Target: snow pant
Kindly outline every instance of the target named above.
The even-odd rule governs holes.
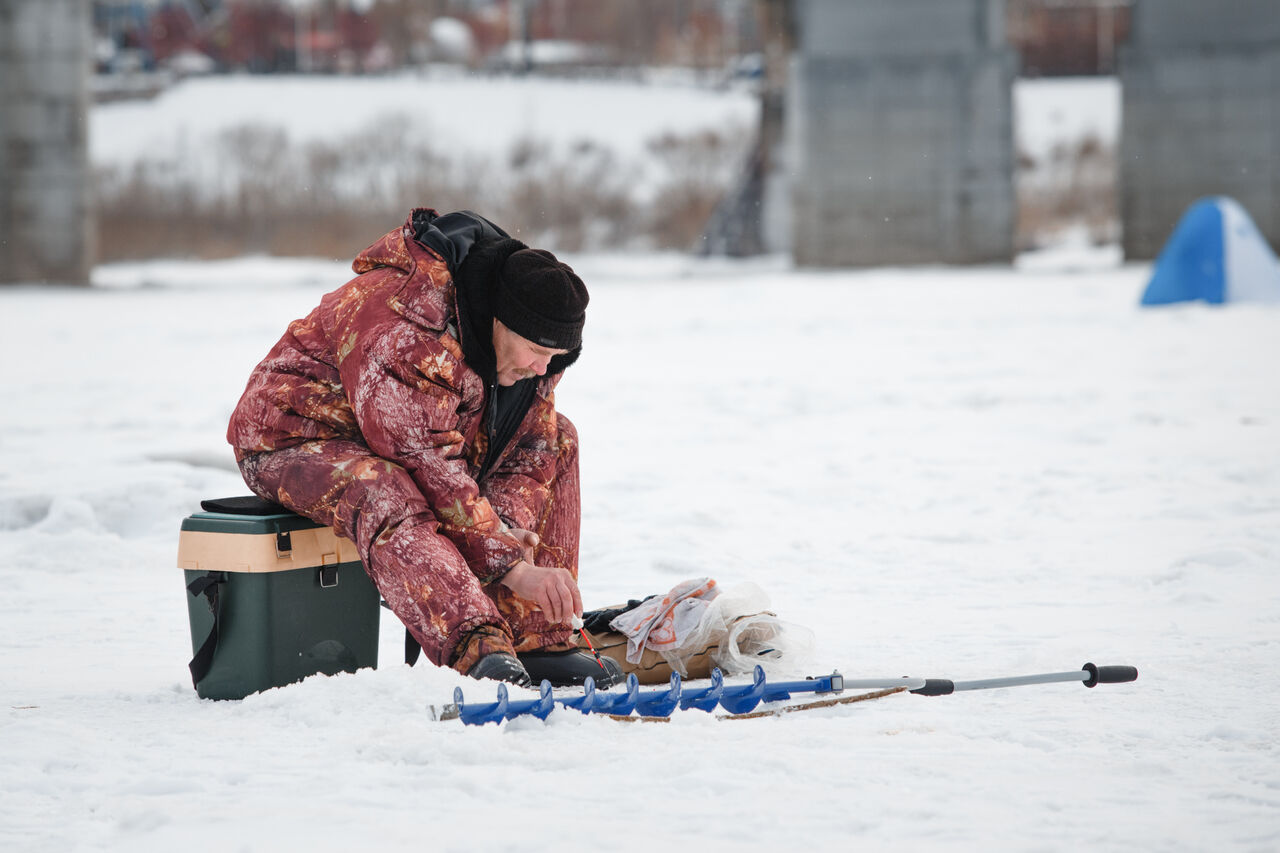
[[[483,586],[450,540],[438,532],[437,519],[406,469],[378,456],[360,441],[334,439],[309,441],[291,448],[248,454],[238,464],[251,491],[328,527],[355,543],[365,569],[388,604],[433,663],[465,672],[487,653],[573,648],[570,626],[549,623],[542,611],[498,582]],[[563,567],[577,578],[580,514],[577,432],[569,420],[557,412],[557,464],[548,499],[535,530],[540,540],[534,555],[535,564]]]

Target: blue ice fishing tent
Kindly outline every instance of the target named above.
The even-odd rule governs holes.
[[[1240,203],[1228,197],[1211,197],[1198,200],[1184,214],[1156,261],[1153,274],[1141,299],[1141,305],[1159,305],[1196,300],[1217,303],[1244,301],[1280,301],[1280,262]]]

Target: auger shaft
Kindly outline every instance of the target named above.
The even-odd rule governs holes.
[[[725,685],[720,669],[713,669],[710,686],[687,689],[678,673],[673,673],[667,688],[641,692],[635,674],[628,675],[624,692],[614,693],[596,690],[593,678],[586,678],[581,696],[553,698],[550,684],[543,680],[537,700],[510,700],[506,685],[499,685],[496,703],[466,703],[461,688],[454,689],[454,702],[437,715],[439,719],[461,718],[464,723],[476,725],[529,715],[545,719],[556,705],[586,713],[595,713],[626,718],[635,712],[643,719],[666,719],[677,707],[683,710],[694,708],[710,712],[718,706],[734,717],[747,717],[761,703],[784,701],[799,693],[837,694],[847,690],[882,690],[887,694],[906,691],[919,695],[938,696],[964,691],[1076,681],[1092,688],[1100,683],[1134,682],[1139,674],[1132,666],[1096,666],[1089,662],[1076,671],[965,681],[916,678],[878,679],[846,679],[839,673],[793,681],[769,683],[763,668],[756,666],[750,684]],[[836,699],[814,705],[838,704]]]

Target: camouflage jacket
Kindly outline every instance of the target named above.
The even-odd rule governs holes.
[[[489,447],[484,419],[489,391],[483,378],[465,362],[459,333],[457,295],[448,262],[415,239],[413,217],[359,254],[352,265],[357,277],[324,297],[317,309],[294,323],[254,371],[229,423],[228,439],[238,456],[290,447],[312,440],[341,439],[363,442],[376,455],[407,469],[435,514],[440,533],[448,537],[483,584],[498,580],[522,554],[518,542],[506,533],[507,524],[532,530],[544,507],[556,457],[556,417],[553,391],[562,373],[551,373],[539,379],[533,401],[510,442],[495,458],[483,483],[477,483]]]

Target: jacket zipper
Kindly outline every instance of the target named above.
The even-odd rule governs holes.
[[[477,479],[477,483],[484,480],[488,475],[495,461],[499,448],[495,447],[496,434],[495,416],[497,401],[497,391],[498,385],[496,377],[489,389],[489,398],[487,402],[487,414],[486,412],[488,445],[480,475]]]

